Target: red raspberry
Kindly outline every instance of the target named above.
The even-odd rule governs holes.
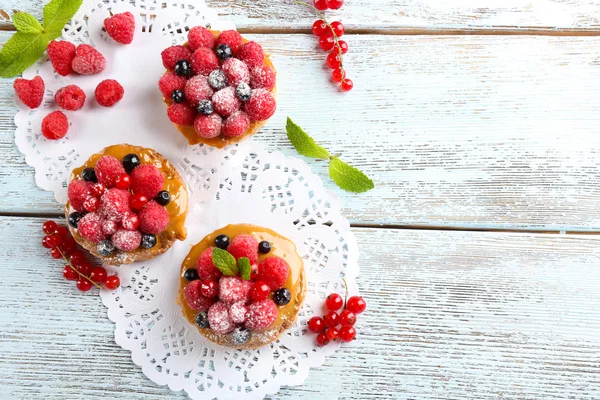
[[[242,46],[238,55],[239,59],[247,64],[250,69],[255,67],[262,66],[264,61],[264,52],[262,46],[254,41],[250,41]]]
[[[229,314],[228,307],[224,302],[218,302],[213,304],[208,311],[208,318],[210,327],[215,333],[220,334],[225,334],[233,330],[235,326]]]
[[[211,247],[203,251],[203,252],[197,261],[197,269],[198,275],[200,280],[204,280],[209,279],[218,281],[222,277],[222,272],[218,269],[217,269],[212,260],[212,252],[214,248]]]
[[[237,137],[242,135],[250,125],[250,120],[247,114],[242,111],[236,111],[224,120],[222,127],[222,132],[223,136],[228,137]]]
[[[162,61],[165,68],[172,71],[175,67],[175,64],[180,60],[185,60],[190,61],[191,52],[189,48],[184,46],[179,45],[175,45],[169,47],[161,52]]]
[[[196,26],[191,29],[188,33],[188,44],[193,52],[200,47],[205,47],[211,49],[215,48],[215,40],[214,36],[207,28],[200,26]]]
[[[322,333],[325,328],[325,323],[322,317],[314,316],[309,320],[308,325],[308,330],[314,333]]]
[[[235,89],[230,86],[216,92],[212,97],[213,107],[215,112],[223,117],[227,117],[235,112],[240,109],[241,105],[241,100],[236,96]]]
[[[133,40],[135,29],[135,17],[129,12],[116,14],[104,20],[104,26],[108,35],[117,42],[123,44],[130,44]]]
[[[76,54],[72,61],[72,69],[76,72],[85,75],[90,75],[102,72],[106,66],[106,60],[100,52],[93,47],[87,44],[79,44],[76,49]]]
[[[74,111],[78,110],[82,108],[85,102],[86,96],[84,91],[79,87],[75,85],[69,85],[58,90],[55,94],[55,100],[58,105],[65,110]]]
[[[258,279],[265,282],[272,290],[276,290],[282,287],[286,281],[289,273],[289,266],[287,262],[281,258],[274,256],[266,258],[259,263],[258,268]]]
[[[94,197],[89,197],[84,203],[84,209],[88,212],[97,212],[100,206],[100,202],[98,198]]]
[[[266,120],[274,114],[276,110],[276,103],[272,94],[267,89],[257,89],[252,91],[250,99],[245,102],[244,109],[252,121],[261,121]]]
[[[233,322],[237,324],[243,324],[246,320],[246,315],[248,311],[248,308],[243,300],[232,304],[229,308],[229,314]]]
[[[99,216],[95,213],[88,213],[79,221],[78,226],[78,230],[82,237],[95,243],[97,243],[107,238],[102,229],[102,222]]]
[[[192,106],[196,106],[200,100],[210,99],[214,92],[210,85],[206,76],[200,75],[196,75],[188,80],[185,86],[184,93],[186,98]]]
[[[106,189],[103,184],[99,183],[94,183],[91,189],[91,192],[94,197],[100,198],[106,191]]]
[[[124,190],[116,188],[110,188],[101,198],[101,205],[98,213],[103,219],[120,222],[126,212],[130,211],[129,201],[130,201],[131,194],[128,190]]]
[[[240,301],[249,302],[249,292],[252,285],[251,281],[246,281],[236,276],[225,276],[220,279],[219,284],[219,299],[229,304],[230,304]]]
[[[105,235],[108,236],[114,235],[118,230],[118,225],[116,221],[108,220],[103,220],[102,223],[102,230]]]
[[[207,280],[203,280],[200,289],[201,294],[205,297],[210,298],[214,298],[218,296],[219,289],[219,285],[218,282],[214,280],[206,279]]]
[[[95,90],[95,97],[97,102],[102,106],[107,107],[111,107],[119,101],[121,100],[124,94],[124,90],[120,83],[115,80],[107,79],[99,83]]]
[[[131,174],[131,182],[130,187],[133,192],[137,194],[143,194],[149,198],[153,198],[162,190],[164,183],[164,177],[160,170],[154,164],[143,164],[134,169]]]
[[[275,303],[272,300],[269,299],[251,304],[248,308],[247,318],[245,323],[245,327],[254,331],[267,329],[269,327],[274,323],[278,315],[278,309]]]
[[[47,53],[54,68],[57,73],[62,76],[67,76],[73,72],[72,66],[72,62],[76,52],[76,47],[73,43],[66,41],[62,41],[52,40],[47,47]]]
[[[210,49],[202,47],[193,52],[190,59],[192,70],[194,74],[200,74],[208,76],[212,71],[219,68],[219,61],[215,53]]]
[[[107,188],[111,188],[115,186],[115,182],[119,175],[125,173],[125,169],[120,161],[114,157],[109,155],[105,155],[100,158],[97,162],[95,166],[95,171],[98,182],[103,184]]]
[[[142,236],[141,232],[137,231],[123,230],[123,229],[118,231],[112,236],[111,240],[115,247],[123,251],[127,252],[132,251],[136,249],[140,246]]]
[[[126,230],[133,230],[131,231],[137,230],[140,224],[140,220],[137,214],[136,213],[127,211],[129,212],[125,212],[121,220],[121,226]]]
[[[68,131],[69,125],[68,119],[64,113],[60,111],[53,111],[44,117],[42,121],[41,128],[43,136],[51,140],[56,140],[60,139],[64,137]]]
[[[196,280],[187,284],[184,290],[184,297],[189,307],[197,311],[207,311],[213,303],[213,300],[208,298],[203,297],[200,293],[201,282],[200,280]]]
[[[21,78],[14,79],[13,87],[19,99],[29,108],[34,109],[41,105],[45,91],[45,85],[43,79],[39,76],[35,76],[33,79],[29,80]]]
[[[168,107],[167,112],[168,117],[170,121],[176,124],[181,125],[188,126],[193,125],[197,112],[187,104],[181,103],[174,103]]]
[[[198,134],[200,136],[204,138],[214,138],[220,135],[222,123],[222,118],[218,114],[214,113],[207,116],[200,114],[198,114],[194,122],[194,128]]]
[[[167,209],[154,201],[150,201],[139,213],[140,225],[140,230],[145,233],[152,234],[158,234],[165,229],[169,222],[169,215]]]
[[[232,50],[234,56],[236,56],[240,50],[243,44],[243,40],[241,35],[237,31],[233,30],[227,30],[222,32],[221,32],[216,42],[216,45],[225,44],[229,45]]]
[[[264,65],[252,69],[250,76],[250,84],[251,88],[256,89],[263,88],[269,90],[269,91],[275,87],[276,81],[276,74],[273,69],[268,66]]]
[[[229,85],[236,87],[241,83],[250,83],[250,72],[248,66],[244,62],[239,60],[235,58],[229,58],[223,63],[222,68],[223,71],[227,77]]]
[[[254,236],[242,234],[235,237],[231,242],[227,250],[227,251],[237,259],[244,257],[248,258],[251,265],[257,263],[258,257],[258,241]]]
[[[69,183],[68,190],[68,197],[71,205],[75,210],[80,212],[85,211],[84,206],[85,200],[92,196],[92,189],[93,183],[88,181],[80,180],[74,180]]]
[[[159,88],[164,98],[171,99],[171,93],[175,90],[184,90],[187,82],[186,78],[178,75],[174,72],[167,72],[160,78],[159,83]]]

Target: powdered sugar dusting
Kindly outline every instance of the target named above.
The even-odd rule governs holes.
[[[229,315],[228,306],[223,302],[217,302],[211,306],[208,312],[208,316],[211,329],[216,333],[223,334],[227,333],[234,329],[235,326]]]

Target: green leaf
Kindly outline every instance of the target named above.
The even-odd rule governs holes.
[[[287,119],[286,128],[288,138],[297,151],[302,155],[309,157],[323,159],[327,159],[331,157],[329,151],[315,143],[315,141],[303,130],[288,117]]]
[[[238,260],[238,266],[240,273],[240,275],[243,280],[250,280],[251,272],[251,266],[248,258],[244,257],[240,257]]]
[[[233,276],[237,275],[239,271],[236,262],[235,258],[228,252],[219,248],[214,247],[212,254],[212,260],[215,266],[226,276]]]
[[[52,40],[60,36],[64,27],[71,19],[75,14],[81,5],[83,0],[52,0],[44,7],[43,12],[44,18],[43,25],[46,32],[48,33]]]
[[[333,157],[330,162],[329,167],[329,174],[333,181],[341,188],[347,191],[358,193],[365,192],[374,188],[374,184],[372,180],[362,172],[356,168],[349,165],[336,157]]]
[[[21,74],[24,70],[36,61],[43,53],[51,39],[45,34],[16,32],[0,50],[0,76],[6,78]]]
[[[15,27],[19,32],[26,33],[43,33],[44,29],[37,19],[31,15],[25,12],[18,12],[11,17],[12,21]]]

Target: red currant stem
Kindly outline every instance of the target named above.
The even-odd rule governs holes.
[[[344,303],[346,307],[347,306],[348,292],[348,285],[346,280],[344,279],[346,278],[342,278],[343,281],[345,286],[345,299]]]
[[[68,265],[69,266],[82,277],[89,281],[91,283],[99,289],[102,289],[102,287],[88,277],[81,273],[77,268],[72,265],[63,252],[59,247],[56,247],[62,257]]]

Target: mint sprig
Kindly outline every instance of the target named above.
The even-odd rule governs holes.
[[[43,33],[44,29],[37,19],[31,15],[27,13],[23,12],[18,12],[12,16],[12,21],[15,27],[19,32],[26,33],[31,33],[36,34]]]
[[[301,128],[288,117],[287,119],[286,128],[288,138],[296,150],[302,155],[313,158],[320,159],[329,159],[329,176],[341,189],[351,192],[358,193],[365,192],[374,188],[374,183],[368,176],[356,168],[339,159],[337,155],[332,156],[328,150],[319,145]]]
[[[251,266],[248,258],[244,257],[240,257],[238,260],[238,267],[240,274],[241,278],[244,280],[250,280],[251,274]]]
[[[212,254],[212,260],[214,265],[226,276],[233,276],[237,275],[239,271],[236,263],[236,259],[230,253],[225,250],[214,247]]]

